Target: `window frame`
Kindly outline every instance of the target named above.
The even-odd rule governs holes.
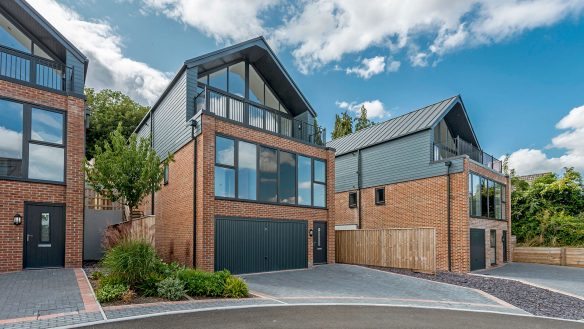
[[[24,102],[22,101],[7,97],[0,97],[1,100],[21,104],[23,112],[22,155],[22,169],[21,176],[17,177],[13,176],[0,176],[0,180],[15,181],[20,181],[51,184],[56,185],[67,185],[67,176],[68,140],[67,136],[68,126],[68,112],[61,109],[53,108],[33,103]],[[53,147],[63,149],[63,181],[57,181],[33,178],[29,178],[29,158],[30,160],[29,147],[30,144],[49,147]],[[32,110],[33,108],[45,111],[57,113],[63,115],[63,128],[62,132],[63,136],[61,144],[34,140],[32,138]]]
[[[354,192],[349,192],[348,197],[348,204],[349,208],[357,208],[358,201],[357,197],[358,198],[357,192],[353,191]],[[351,198],[353,195],[355,200],[354,203],[351,203]]]
[[[168,185],[169,181],[169,164],[165,164],[164,166],[163,175],[163,183],[164,185]]]
[[[316,158],[305,154],[260,143],[245,139],[239,138],[224,134],[216,133],[215,138],[219,137],[232,140],[234,141],[234,166],[218,164],[216,158],[216,150],[214,153],[214,166],[217,166],[234,170],[235,188],[234,197],[217,196],[214,191],[214,199],[264,204],[290,206],[306,208],[327,209],[328,204],[327,199],[328,187],[326,181],[328,181],[328,163],[326,159]],[[257,150],[256,155],[256,200],[251,199],[239,198],[239,188],[238,184],[239,176],[239,141],[255,145]],[[278,194],[276,202],[264,201],[259,201],[260,185],[259,181],[260,177],[259,172],[260,151],[261,147],[276,150],[277,160],[277,180],[276,185]],[[279,164],[280,152],[285,152],[294,155],[296,162],[296,176],[295,199],[295,203],[288,203],[280,202],[279,180],[280,172]],[[310,205],[298,204],[298,198],[299,156],[310,159],[311,167],[310,191],[311,199]],[[325,182],[314,182],[314,161],[320,161],[324,163],[325,177],[324,175]],[[324,186],[324,206],[314,206],[314,184],[319,184]]]
[[[385,187],[377,187],[379,188],[375,188],[375,192],[374,194],[375,200],[375,204],[378,205],[385,205],[386,200],[385,195]],[[383,200],[381,200],[377,197],[379,196],[378,193],[380,191],[382,191],[383,196]]]
[[[508,221],[509,214],[506,213],[507,200],[506,198],[507,184],[491,179],[472,171],[468,171],[469,187],[473,186],[473,189],[468,191],[469,199],[468,197],[469,217],[476,218],[500,221]],[[493,215],[491,216],[489,207],[490,207],[489,183],[492,183],[494,193],[496,193],[497,187],[499,184],[501,196],[500,195],[501,218],[496,218],[496,204],[493,205]],[[481,190],[478,195],[479,201],[480,199],[479,211],[481,215],[475,215],[472,211],[472,197],[476,184],[474,181],[474,177],[479,178]],[[487,215],[483,216],[482,212],[483,204],[483,190],[486,186],[486,203]],[[496,203],[496,198],[493,194],[493,201]]]

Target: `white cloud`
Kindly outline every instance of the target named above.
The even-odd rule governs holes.
[[[547,148],[561,149],[565,150],[565,154],[558,157],[548,157],[542,150],[536,149],[521,149],[514,152],[510,155],[509,162],[509,167],[515,169],[518,175],[551,171],[558,172],[565,167],[573,167],[577,170],[584,171],[584,105],[571,110],[568,115],[561,119],[556,125],[557,129],[567,130],[552,139],[551,143]]]
[[[256,37],[267,33],[267,29],[264,26],[264,21],[260,18],[260,14],[278,3],[280,0],[251,0],[243,1],[221,0],[143,0],[147,10],[151,10],[193,27],[219,42],[224,42],[241,41],[252,37]]]
[[[123,41],[121,36],[116,33],[115,28],[106,21],[92,21],[84,20],[78,13],[67,7],[58,3],[54,0],[28,0],[34,8],[38,11],[58,30],[87,56],[90,62],[88,71],[87,86],[99,89],[107,88],[119,90],[129,95],[140,103],[152,104],[159,96],[170,81],[169,77],[164,73],[151,67],[144,63],[125,57],[123,53]]]
[[[337,107],[350,111],[358,115],[360,110],[361,106],[365,106],[367,110],[367,115],[369,119],[384,119],[390,116],[389,111],[385,110],[384,105],[380,100],[372,100],[370,101],[366,101],[359,103],[355,102],[339,101],[336,102]]]
[[[17,132],[9,128],[3,127],[5,126],[0,126],[0,157],[5,158],[20,159],[22,156],[22,132]]]
[[[387,66],[387,71],[390,72],[397,72],[401,66],[401,62],[399,61],[394,60],[390,60]]]
[[[362,78],[367,79],[371,78],[374,75],[380,74],[380,73],[384,72],[386,64],[385,61],[385,57],[381,56],[375,56],[375,57],[363,59],[360,66],[351,67],[346,69],[346,74],[354,74]]]

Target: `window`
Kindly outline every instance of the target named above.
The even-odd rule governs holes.
[[[32,109],[31,128],[31,140],[56,144],[63,144],[63,114],[34,108]]]
[[[23,154],[22,150],[23,144],[23,104],[12,102],[4,100],[0,100],[0,176],[15,177],[22,177],[22,166]]]
[[[215,195],[221,197],[235,197],[235,165],[234,163],[235,153],[234,140],[222,137],[216,137],[215,154]]]
[[[238,198],[250,200],[257,200],[257,146],[253,144],[241,141],[239,141],[238,146]]]
[[[279,108],[279,102],[276,97],[266,85],[265,90],[265,105],[273,109],[278,110]]]
[[[298,204],[303,205],[312,205],[312,193],[311,189],[312,173],[312,162],[310,158],[302,156],[298,156]]]
[[[167,164],[165,164],[164,168],[163,177],[163,181],[164,185],[167,185],[169,181],[169,165]]]
[[[209,74],[209,85],[216,88],[227,91],[227,69],[225,68],[220,70],[213,73]]]
[[[279,186],[279,201],[283,203],[294,204],[296,203],[296,159],[295,155],[287,152],[279,151],[279,178],[278,182]]]
[[[357,206],[357,192],[350,192],[349,195],[349,208],[356,208]]]
[[[325,162],[318,160],[314,160],[314,170],[313,193],[313,205],[319,207],[326,207],[326,169]]]
[[[32,49],[32,41],[21,31],[4,16],[0,13],[0,44],[30,54]]]
[[[264,104],[264,83],[260,76],[252,65],[249,65],[249,99],[260,104]]]
[[[471,173],[469,176],[469,215],[475,217],[482,217],[496,219],[506,219],[506,186],[475,174]]]
[[[40,239],[39,239],[41,243],[50,243],[50,213],[41,213],[41,218],[40,235]]]
[[[35,144],[29,144],[29,156],[28,177],[33,179],[62,182],[64,181],[64,149],[60,148]]]
[[[278,202],[278,187],[277,183],[278,175],[278,171],[277,150],[265,147],[260,147],[259,168],[259,201]]]
[[[385,204],[385,189],[384,187],[382,188],[376,188],[375,191],[375,204],[377,205],[381,205]]]
[[[228,91],[233,94],[237,95],[241,97],[245,97],[245,62],[242,61],[236,64],[229,66],[228,73],[228,82],[229,84]]]

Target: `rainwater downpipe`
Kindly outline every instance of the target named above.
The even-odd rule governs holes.
[[[450,170],[452,163],[451,161],[446,161],[445,165],[447,168],[447,239],[448,247],[447,245],[448,257],[448,269],[449,273],[452,269],[451,264],[451,239],[452,241],[451,232],[451,187]]]
[[[362,170],[361,154],[360,150],[357,150],[357,166],[358,164],[357,172],[357,176],[358,198],[358,228],[362,230],[362,204],[361,200],[362,178]]]
[[[196,215],[197,189],[197,141],[195,135],[195,130],[197,127],[197,121],[193,118],[190,123],[191,125],[191,135],[193,142],[194,158],[193,181],[193,267],[196,268],[196,248],[197,244]]]

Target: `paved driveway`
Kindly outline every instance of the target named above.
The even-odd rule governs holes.
[[[352,265],[335,264],[318,266],[310,269],[257,274],[243,275],[252,292],[264,297],[270,298],[283,304],[314,303],[355,303],[452,308],[456,309],[496,311],[525,314],[525,312],[493,297],[477,290],[420,279]]]
[[[522,263],[510,263],[505,266],[493,269],[478,271],[474,273],[480,274],[521,280],[529,283],[579,297],[584,299],[584,268],[536,264]]]

